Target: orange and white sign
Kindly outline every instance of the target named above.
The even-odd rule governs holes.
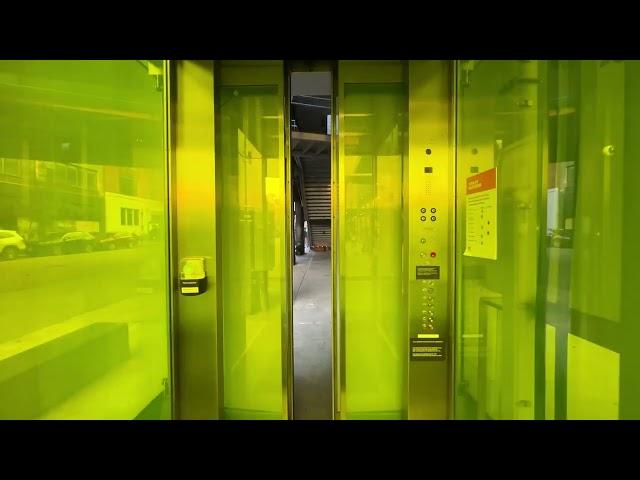
[[[464,255],[497,260],[497,172],[494,168],[467,178],[466,185],[466,242]]]

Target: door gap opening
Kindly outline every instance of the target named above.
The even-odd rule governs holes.
[[[290,80],[290,117],[292,200],[293,276],[292,283],[293,319],[293,419],[332,419],[332,359],[333,351],[331,245],[331,194],[332,77],[331,72],[292,72]]]

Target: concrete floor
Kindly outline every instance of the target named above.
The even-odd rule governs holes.
[[[294,297],[293,308],[294,338],[294,419],[331,419],[331,404],[332,378],[331,373],[332,351],[331,279],[331,252],[311,252],[305,255],[296,257],[296,264],[293,269],[293,293]]]

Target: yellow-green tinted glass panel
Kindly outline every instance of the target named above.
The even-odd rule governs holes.
[[[343,156],[339,160],[340,213],[343,217],[339,240],[342,317],[344,331],[345,389],[343,411],[347,418],[354,419],[402,418],[403,412],[403,392],[406,387],[405,374],[407,325],[403,307],[402,282],[402,221],[403,121],[406,110],[406,92],[402,84],[345,84],[344,89],[341,134]]]
[[[637,345],[639,340],[637,291],[640,257],[637,246],[638,226],[638,182],[640,175],[637,160],[640,146],[636,132],[640,121],[640,61],[548,61],[547,82],[549,93],[545,121],[548,125],[548,178],[544,190],[546,194],[546,224],[544,228],[544,278],[546,307],[543,313],[545,322],[555,326],[558,333],[555,356],[557,378],[555,391],[555,419],[640,419],[640,381],[637,373],[640,362]]]
[[[545,419],[555,419],[555,383],[556,379],[555,370],[555,346],[556,330],[554,326],[546,324],[545,338]]]
[[[282,326],[287,314],[286,290],[287,286],[285,214],[286,210],[282,91],[279,85],[260,86],[219,86],[219,144],[218,173],[221,177],[222,204],[219,234],[222,239],[221,263],[222,267],[221,285],[223,306],[224,392],[224,413],[226,418],[269,419],[283,418],[286,392],[283,388]]]
[[[568,339],[567,412],[567,419],[602,420],[618,419],[619,389],[619,354],[574,335],[569,334]]]
[[[577,77],[574,81],[560,86],[564,94],[580,99],[577,111],[556,117],[558,128],[571,128],[579,130],[561,132],[553,177],[554,181],[552,186],[564,202],[560,208],[560,197],[556,201],[558,213],[549,223],[557,241],[563,232],[573,239],[573,250],[557,249],[572,256],[571,273],[570,306],[582,314],[615,322],[620,322],[621,262],[621,234],[623,226],[623,173],[627,156],[624,150],[625,92],[625,62],[589,62],[563,62],[557,65],[559,77],[571,75]],[[558,257],[559,269],[568,269],[564,258]],[[570,212],[568,202],[575,202],[575,212]],[[567,143],[571,143],[572,151],[567,151]],[[639,88],[631,82],[628,88]],[[577,175],[577,188],[572,188]],[[575,165],[577,152],[579,165]],[[609,148],[613,150],[612,154],[607,153]]]
[[[458,358],[456,369],[456,418],[529,419],[534,417],[535,345],[535,314],[538,238],[538,199],[541,157],[539,145],[541,133],[538,123],[538,77],[539,62],[503,61],[479,61],[458,63],[457,162],[457,292],[458,296],[457,327],[459,333]],[[466,253],[466,182],[469,177],[494,168],[497,176],[497,258],[492,260]]]
[[[637,246],[640,197],[638,191],[640,142],[636,133],[640,120],[640,61],[483,61],[459,62],[457,163],[458,173],[458,344],[456,418],[550,418],[561,419],[640,418],[640,357],[638,353],[640,305],[636,299],[640,256]],[[496,167],[498,182],[498,255],[495,261],[465,255],[465,179],[469,174]],[[503,358],[504,369],[497,376],[491,366],[496,350]],[[487,313],[486,305],[501,309],[501,318],[496,327]],[[501,408],[495,411],[495,388],[499,389]]]
[[[0,419],[103,419],[170,418],[170,408],[167,336],[168,332],[166,220],[166,161],[164,145],[164,65],[160,61],[0,61],[0,256]]]

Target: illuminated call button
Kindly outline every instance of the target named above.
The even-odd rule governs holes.
[[[433,250],[430,254],[431,257],[434,258],[436,257],[436,252],[434,251]]]
[[[438,334],[418,334],[418,338],[432,339],[436,339],[440,337],[440,335]]]

